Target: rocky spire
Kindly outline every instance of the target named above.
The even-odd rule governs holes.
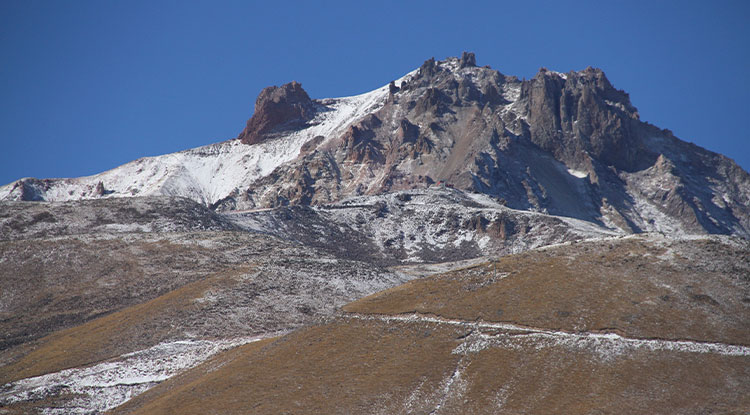
[[[474,53],[470,52],[466,52],[464,51],[460,59],[460,68],[471,67],[475,67],[476,65],[476,58]]]

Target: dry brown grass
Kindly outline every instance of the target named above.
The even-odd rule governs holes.
[[[12,364],[0,368],[0,384],[70,368],[84,366],[112,358],[136,350],[148,347],[169,338],[171,328],[177,332],[180,328],[172,328],[163,322],[180,313],[200,313],[200,308],[195,299],[202,297],[207,290],[218,287],[238,283],[233,277],[249,271],[249,267],[241,267],[213,275],[209,277],[189,284],[154,299],[96,319],[82,325],[56,332],[39,340],[36,347],[22,358]]]
[[[740,413],[750,407],[750,368],[745,357],[740,357],[643,350],[602,359],[587,351],[560,346],[518,349],[494,347],[465,355],[451,353],[466,333],[460,329],[419,322],[384,323],[380,321],[339,320],[299,331],[278,340],[244,346],[221,355],[179,377],[170,380],[112,412],[118,414],[302,414],[405,413],[426,414],[439,407],[439,414],[658,413]]]
[[[182,245],[165,240],[148,241],[148,235],[133,235],[132,240],[99,238],[67,237],[55,240],[28,240],[0,242],[0,290],[3,294],[4,312],[0,313],[0,349],[37,339],[58,330],[75,326],[105,314],[155,298],[171,290],[209,275],[224,267],[225,263],[217,268],[216,261],[221,259],[221,253],[195,244]]]
[[[750,345],[750,314],[743,298],[744,294],[721,268],[712,272],[691,270],[689,266],[677,266],[658,259],[664,250],[640,241],[624,240],[600,249],[582,244],[545,251],[534,251],[502,258],[498,262],[418,280],[363,298],[344,307],[346,312],[392,314],[417,312],[458,319],[517,323],[529,326],[577,331],[614,331],[628,336],[646,338],[689,339]]]
[[[139,398],[114,413],[157,414],[178,413],[182,414],[311,413],[373,413],[378,408],[387,408],[395,401],[403,401],[422,384],[437,384],[452,372],[459,357],[449,352],[457,345],[455,330],[435,326],[389,325],[373,323],[338,321],[330,324],[308,328],[291,334],[258,349],[256,345],[249,345],[230,352],[231,358],[221,358],[224,364],[209,372],[204,365],[199,370],[204,375],[194,380],[178,385],[159,385],[170,391],[144,403]]]
[[[456,399],[453,406],[445,413],[486,413],[583,414],[598,413],[611,414],[634,413],[709,413],[738,411],[750,409],[750,388],[746,382],[750,377],[750,368],[746,357],[733,357],[703,354],[640,351],[605,360],[593,358],[589,352],[572,350],[560,346],[551,348],[516,350],[500,348],[490,348],[471,357],[464,376],[470,381],[462,400]]]

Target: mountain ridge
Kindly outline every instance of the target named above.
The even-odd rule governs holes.
[[[428,59],[420,68],[387,85],[367,93],[345,98],[311,99],[298,82],[263,89],[256,102],[256,110],[237,139],[161,156],[140,159],[97,175],[75,179],[22,179],[0,188],[0,199],[53,201],[160,194],[187,197],[221,212],[293,205],[322,205],[361,195],[374,195],[409,189],[427,188],[441,182],[465,191],[482,193],[505,200],[509,207],[583,219],[609,229],[633,233],[648,231],[750,235],[750,175],[730,159],[679,139],[670,132],[644,122],[626,92],[616,89],[600,68],[562,73],[541,68],[533,78],[523,81],[490,68],[477,66],[474,54],[465,52],[460,58]]]

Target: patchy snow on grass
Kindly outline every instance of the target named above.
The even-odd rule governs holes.
[[[483,333],[475,333],[467,337],[463,343],[455,348],[453,352],[458,354],[473,353],[492,347],[509,348],[521,350],[538,349],[561,346],[573,349],[586,350],[591,352],[602,360],[608,360],[633,351],[642,350],[653,352],[659,352],[706,353],[731,356],[750,356],[750,347],[720,343],[700,342],[683,340],[645,339],[628,338],[614,333],[605,333],[585,332],[577,333],[531,328],[525,328],[529,332],[522,334],[513,334],[503,333],[491,335]],[[522,330],[520,325],[516,330]]]
[[[93,414],[113,408],[184,370],[194,367],[215,354],[228,349],[262,339],[262,336],[229,340],[214,341],[202,340],[186,340],[162,343],[147,349],[123,355],[118,358],[89,367],[69,369],[58,372],[21,380],[4,385],[0,391],[0,405],[7,405],[23,401],[30,401],[56,396],[69,395],[73,397],[61,406],[43,409],[43,413],[51,415],[76,414]]]
[[[130,224],[108,224],[101,226],[99,230],[103,232],[130,233],[147,233],[153,231],[153,227],[149,224],[136,224],[132,223]]]

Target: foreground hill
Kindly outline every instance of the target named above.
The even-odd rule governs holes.
[[[430,413],[434,414],[493,413],[744,413],[750,406],[750,245],[735,239],[701,238],[670,241],[660,237],[634,237],[563,245],[509,256],[499,260],[411,282],[346,305],[339,316],[274,340],[238,347],[160,385],[112,412],[118,414],[201,413]]]
[[[266,234],[240,230],[227,219],[188,199],[154,197],[47,203],[2,203],[0,225],[5,239],[0,242],[0,408],[25,413],[92,413],[114,406],[189,367],[194,366],[216,352],[301,327],[329,314],[345,303],[413,278],[408,274],[396,273],[362,261],[337,257],[323,251]]]

